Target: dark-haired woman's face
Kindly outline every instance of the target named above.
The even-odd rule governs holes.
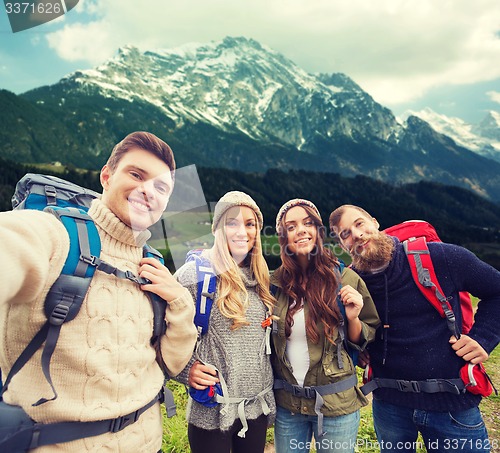
[[[284,224],[287,237],[287,249],[289,253],[292,253],[298,256],[307,256],[313,251],[317,240],[317,228],[313,220],[302,206],[295,206],[287,211]]]

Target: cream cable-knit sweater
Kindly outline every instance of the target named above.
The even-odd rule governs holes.
[[[31,406],[41,397],[52,397],[51,390],[43,375],[40,362],[41,349],[13,379],[4,397],[7,403],[19,405],[35,420],[41,422],[74,421],[87,421],[114,418],[137,410],[152,400],[162,387],[163,374],[155,359],[155,352],[150,345],[153,321],[151,302],[135,283],[96,271],[82,308],[76,318],[63,326],[51,364],[51,374],[59,398],[36,407]],[[1,278],[0,299],[0,365],[4,378],[16,359],[46,319],[43,311],[45,296],[62,269],[69,247],[69,239],[65,229],[55,217],[47,213],[26,210],[0,213],[0,274]],[[37,452],[156,452],[161,448],[162,426],[159,403],[140,416],[138,421],[116,434],[108,433],[100,436],[39,448]],[[143,246],[150,233],[146,231],[134,238],[132,230],[125,225],[99,200],[95,200],[89,212],[97,225],[102,244],[101,258],[122,270],[129,270],[137,274]],[[166,311],[167,331],[161,341],[162,355],[171,375],[177,375],[190,359],[196,339],[196,329],[193,324],[194,308],[192,297],[186,289],[184,295],[169,303]]]

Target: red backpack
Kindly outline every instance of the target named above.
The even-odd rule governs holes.
[[[427,242],[442,242],[433,226],[426,221],[416,220],[409,220],[383,230],[386,234],[397,237],[403,244],[415,283],[425,297],[447,321],[449,329],[458,339],[462,333],[467,334],[471,329],[473,322],[473,310],[470,295],[466,292],[459,293],[462,316],[462,328],[459,332],[456,326],[454,313],[437,279],[427,244]],[[482,364],[473,365],[469,363],[461,369],[461,377],[465,384],[468,391],[485,396],[490,395],[494,388],[486,373]]]
[[[423,294],[438,311],[443,318],[448,316],[448,312],[451,308],[440,286],[434,271],[434,268],[428,251],[427,242],[442,242],[433,226],[429,222],[418,220],[409,220],[385,229],[384,232],[389,235],[394,236],[404,243],[405,249],[414,279],[417,286]],[[462,316],[462,331],[457,333],[459,337],[460,333],[467,334],[471,329],[473,322],[473,311],[472,302],[469,293],[465,292],[459,292]],[[420,259],[424,271],[419,273],[417,264]],[[428,276],[429,280],[426,279],[427,275],[425,269],[428,270]]]

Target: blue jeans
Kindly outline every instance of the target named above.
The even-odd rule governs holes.
[[[427,452],[490,452],[490,446],[487,431],[479,409],[476,407],[462,411],[442,412],[419,410],[390,404],[383,401],[373,399],[373,416],[375,429],[381,452],[415,453],[416,449],[418,432],[422,434]]]
[[[359,411],[346,415],[334,417],[329,417],[325,416],[323,419],[323,430],[327,432],[321,438],[318,433],[317,415],[306,415],[294,413],[279,406],[278,405],[274,432],[276,453],[308,453],[313,445],[318,452],[352,453],[356,444],[356,438],[358,430],[360,418]],[[312,435],[314,432],[314,443],[312,443]]]

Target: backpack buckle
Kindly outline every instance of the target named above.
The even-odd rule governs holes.
[[[316,392],[314,388],[308,386],[306,387],[301,387],[297,385],[292,385],[292,392],[293,396],[297,397],[308,398],[315,398]]]
[[[137,276],[132,272],[133,271],[128,270],[124,272],[124,274],[125,278],[131,281],[140,285],[144,285],[153,283],[149,279]]]
[[[403,392],[420,393],[421,391],[418,381],[401,380],[397,380],[396,382],[399,391]]]
[[[307,398],[315,398],[316,394],[316,390],[314,388],[310,387],[305,387],[303,388],[304,392],[304,397]]]
[[[57,204],[57,192],[55,187],[49,185],[45,185],[44,188],[45,195],[47,200],[47,205],[52,206],[58,205]]]
[[[80,256],[80,260],[94,267],[97,267],[98,265],[97,261],[98,259],[96,256],[92,255],[90,257],[82,254]]]
[[[423,286],[427,288],[431,288],[434,286],[432,282],[430,274],[429,269],[425,268],[422,268],[419,272],[419,279],[421,279],[421,282]]]
[[[109,431],[115,433],[120,431],[126,427],[136,422],[139,416],[139,411],[136,411],[132,413],[127,415],[122,416],[112,420],[111,422]]]
[[[50,315],[49,320],[50,324],[54,325],[59,326],[63,324],[69,312],[70,308],[70,307],[62,303],[58,303]]]

